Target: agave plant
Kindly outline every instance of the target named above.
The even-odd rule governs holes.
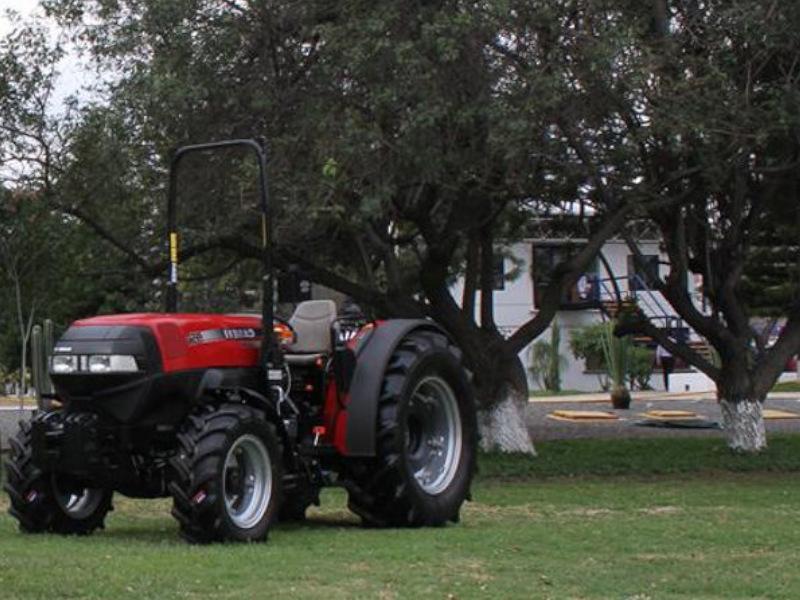
[[[614,335],[615,321],[611,321],[605,324],[601,339],[607,372],[611,383],[611,400],[614,408],[629,408],[631,399],[630,393],[626,385],[626,379],[632,344],[628,337],[618,337]]]

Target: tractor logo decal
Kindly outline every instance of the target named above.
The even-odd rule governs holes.
[[[195,345],[221,341],[236,340],[254,340],[262,335],[261,330],[253,328],[226,328],[222,329],[215,329],[196,331],[192,332],[187,335],[187,343],[190,345]]]

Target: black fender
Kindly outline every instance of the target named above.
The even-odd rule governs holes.
[[[207,369],[196,389],[195,402],[203,402],[205,398],[215,397],[221,400],[230,400],[234,399],[264,411],[268,419],[275,427],[283,445],[285,462],[288,466],[292,467],[294,463],[293,449],[295,444],[273,400],[259,391],[261,378],[257,369],[227,368]]]
[[[393,319],[385,322],[373,330],[369,336],[356,349],[357,360],[349,392],[349,402],[347,406],[347,421],[346,444],[348,457],[374,457],[376,446],[377,407],[384,375],[392,354],[406,335],[417,330],[425,330],[438,332],[451,339],[448,333],[434,322],[422,319]]]

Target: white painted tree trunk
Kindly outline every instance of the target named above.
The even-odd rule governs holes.
[[[507,389],[503,399],[488,410],[479,412],[479,430],[481,437],[481,448],[485,451],[498,451],[508,453],[522,453],[535,456],[536,452],[528,432],[526,416],[528,397],[518,391]]]
[[[729,447],[736,452],[749,453],[759,452],[767,447],[766,433],[762,410],[762,403],[757,400],[746,400],[732,401],[721,398],[720,403],[722,418],[722,426],[726,433]]]

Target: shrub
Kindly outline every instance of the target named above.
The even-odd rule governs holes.
[[[557,392],[561,391],[561,369],[567,360],[559,353],[560,341],[560,326],[556,320],[551,327],[551,338],[549,342],[543,340],[535,342],[532,346],[529,355],[530,361],[529,370],[538,387],[545,390]]]
[[[604,348],[608,342],[607,337],[610,333],[611,323],[605,323],[601,322],[573,330],[570,339],[570,348],[575,358],[584,359],[587,370],[596,371],[601,371],[608,377],[613,378],[613,373],[606,357],[608,350]],[[640,346],[636,346],[628,340],[620,341],[622,345],[618,346],[612,342],[610,348],[618,360],[619,368],[623,369],[625,378],[632,389],[649,389],[649,381],[653,368],[654,352],[648,348]],[[608,381],[601,379],[601,384],[605,390],[608,386]]]

